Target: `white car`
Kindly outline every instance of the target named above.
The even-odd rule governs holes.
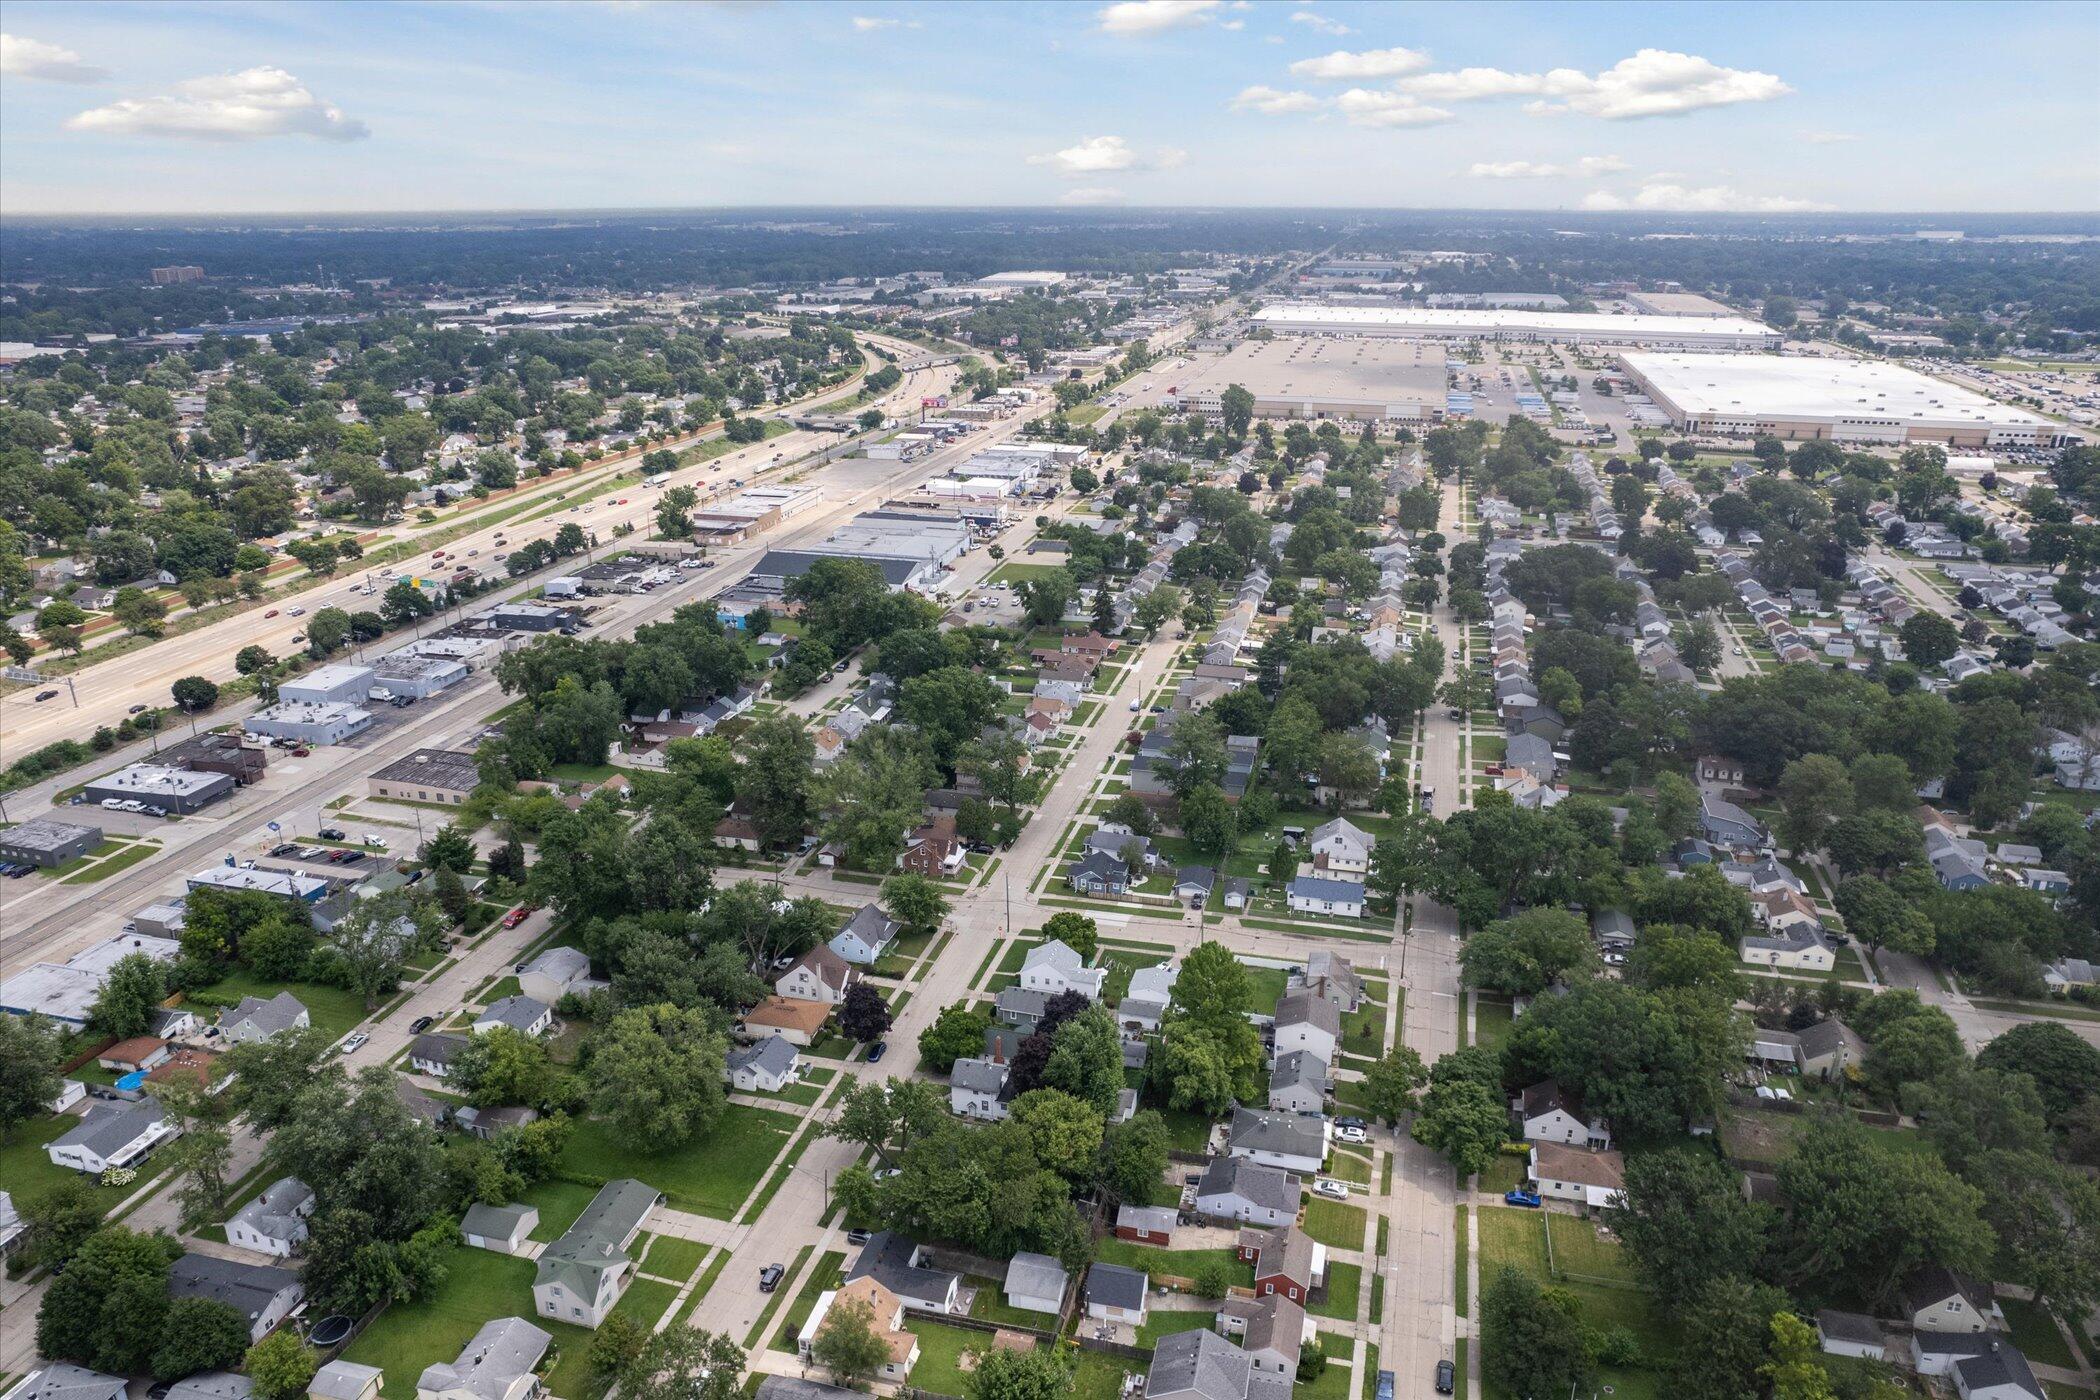
[[[369,1039],[368,1034],[361,1032],[355,1032],[345,1039],[342,1046],[341,1053],[347,1055],[353,1053],[364,1045]]]
[[[363,838],[363,844],[366,848],[376,850],[388,850],[388,843],[384,838],[374,835],[369,835]]]
[[[1363,1144],[1368,1142],[1368,1135],[1364,1127],[1344,1126],[1335,1130],[1336,1139],[1341,1142],[1349,1144]]]
[[[1331,1179],[1317,1179],[1312,1188],[1314,1194],[1331,1199],[1346,1201],[1351,1194],[1346,1183]]]

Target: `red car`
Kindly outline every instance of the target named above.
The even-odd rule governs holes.
[[[265,618],[276,618],[279,614],[279,610],[272,609],[265,612]]]
[[[502,928],[507,929],[513,929],[523,922],[530,912],[528,908],[521,906],[508,912],[502,919]]]

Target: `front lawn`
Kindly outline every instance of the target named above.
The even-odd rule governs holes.
[[[1327,1268],[1327,1301],[1308,1308],[1314,1315],[1349,1321],[1356,1320],[1361,1283],[1362,1270],[1359,1265],[1333,1262],[1330,1258]]]
[[[699,1266],[709,1247],[701,1242],[670,1236],[658,1236],[650,1245],[642,1264],[643,1272],[661,1277],[682,1280],[689,1279]]]
[[[1509,1001],[1482,997],[1478,1002],[1475,1017],[1474,1043],[1498,1050],[1511,1033],[1513,1022],[1513,1007]]]
[[[1367,1218],[1366,1210],[1359,1206],[1316,1197],[1308,1204],[1305,1214],[1305,1231],[1312,1239],[1333,1249],[1362,1250]]]
[[[281,992],[289,992],[307,1008],[312,1025],[326,1031],[333,1037],[342,1037],[370,1015],[358,994],[339,988],[308,982],[277,982],[259,978],[245,968],[236,968],[213,984],[188,995],[187,1001],[201,1004],[191,1007],[209,1022],[211,1007],[233,1008],[245,997],[254,996],[267,1001]]]
[[[46,1145],[80,1124],[78,1115],[46,1115],[15,1126],[0,1149],[0,1180],[7,1183],[18,1209],[68,1180],[78,1179],[87,1183],[105,1213],[138,1188],[137,1182],[125,1187],[108,1187],[98,1184],[97,1178],[80,1174],[52,1163],[45,1150]],[[152,1176],[167,1150],[165,1143],[140,1169],[141,1179]]]
[[[776,1157],[797,1119],[772,1111],[732,1103],[716,1126],[697,1143],[655,1152],[638,1152],[618,1144],[604,1119],[578,1120],[562,1155],[559,1170],[570,1177],[600,1182],[626,1177],[637,1178],[663,1192],[669,1205],[724,1219],[732,1218]]]

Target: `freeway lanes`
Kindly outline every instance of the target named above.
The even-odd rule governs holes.
[[[253,607],[197,631],[174,636],[72,675],[80,703],[76,709],[65,696],[38,705],[28,687],[0,702],[0,721],[10,756],[65,738],[84,740],[98,727],[118,725],[133,705],[167,705],[171,683],[186,675],[202,675],[222,683],[234,678],[233,658],[243,646],[260,645],[280,656],[296,650],[310,614],[321,608],[374,609],[387,580],[361,572],[314,587],[269,608]],[[489,526],[445,545],[447,571],[453,562],[500,573],[496,555],[552,535],[565,523],[577,523],[605,542],[619,524],[649,525],[659,492],[635,486],[623,494],[600,497],[534,520]],[[712,493],[731,490],[732,478],[754,483],[762,474],[789,470],[793,460],[837,440],[830,435],[797,430],[672,473],[665,485],[691,485],[707,500]],[[897,411],[953,383],[953,369],[912,371],[883,401]],[[393,572],[408,573],[432,564],[426,555],[419,561],[392,566]],[[911,343],[883,341],[885,348],[918,354]],[[426,534],[454,528],[455,520],[420,530]],[[591,490],[593,478],[561,489]],[[418,530],[408,525],[395,533],[412,537]]]

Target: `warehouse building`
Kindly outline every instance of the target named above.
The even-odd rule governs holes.
[[[487,636],[437,635],[410,642],[389,653],[389,659],[403,657],[428,657],[457,662],[474,674],[488,669],[504,654],[513,647],[500,638]]]
[[[347,663],[337,663],[322,667],[301,677],[286,681],[279,687],[279,700],[312,704],[355,703],[365,700],[373,683],[374,671],[371,667]]]
[[[36,963],[0,981],[0,1011],[14,1015],[43,1015],[73,1026],[85,1025],[110,969],[122,958],[137,952],[163,964],[174,961],[181,953],[180,941],[170,938],[130,934],[109,938],[78,953],[64,963]]]
[[[967,551],[972,541],[971,523],[955,512],[877,509],[852,518],[823,541],[795,550],[769,550],[752,569],[752,579],[788,579],[801,576],[823,558],[860,559],[878,566],[892,589],[922,589],[933,583],[944,567]]]
[[[407,696],[419,699],[430,697],[466,680],[470,672],[464,663],[439,657],[406,655],[396,652],[380,659],[373,669],[374,686],[388,691],[391,696]]]
[[[1618,357],[1628,376],[1676,426],[1690,432],[1746,438],[1770,436],[1785,440],[1825,439],[1869,443],[1926,442],[1953,448],[2052,446],[2075,440],[2069,430],[2036,414],[2003,404],[1968,389],[1892,364],[1820,356],[1778,357],[1756,355],[1627,353]]]
[[[103,833],[99,827],[70,823],[48,818],[39,818],[0,832],[0,862],[16,862],[44,868],[54,868],[86,855],[102,843]]]
[[[369,792],[375,797],[397,800],[459,805],[466,801],[480,781],[474,753],[463,751],[424,747],[376,771],[368,780]]]
[[[375,719],[369,711],[348,703],[285,702],[254,713],[244,721],[244,729],[249,733],[314,745],[328,745],[342,742],[368,729]]]
[[[1283,339],[1245,342],[1223,356],[1199,362],[1163,401],[1164,406],[1216,418],[1222,415],[1224,390],[1236,384],[1254,396],[1254,415],[1263,418],[1396,423],[1422,427],[1443,421],[1446,409],[1447,379],[1444,351],[1427,342],[1398,339]]]
[[[134,800],[156,805],[176,814],[192,813],[233,792],[237,781],[224,773],[192,771],[159,764],[138,763],[84,784],[83,793],[89,802],[98,803],[112,799],[123,801]]]
[[[1371,336],[1449,341],[1496,340],[1643,346],[1685,349],[1757,349],[1777,347],[1781,333],[1747,318],[1553,312],[1510,309],[1451,309],[1303,304],[1278,304],[1256,313],[1252,321],[1279,335]]]
[[[205,732],[160,750],[159,760],[168,766],[206,773],[222,773],[234,779],[237,785],[246,786],[263,777],[267,763],[267,750],[243,744],[239,735],[230,733]]]
[[[264,893],[302,903],[312,904],[320,901],[330,888],[328,881],[288,871],[222,865],[210,867],[186,877],[186,888],[190,891],[209,888],[233,892],[244,891]]]

